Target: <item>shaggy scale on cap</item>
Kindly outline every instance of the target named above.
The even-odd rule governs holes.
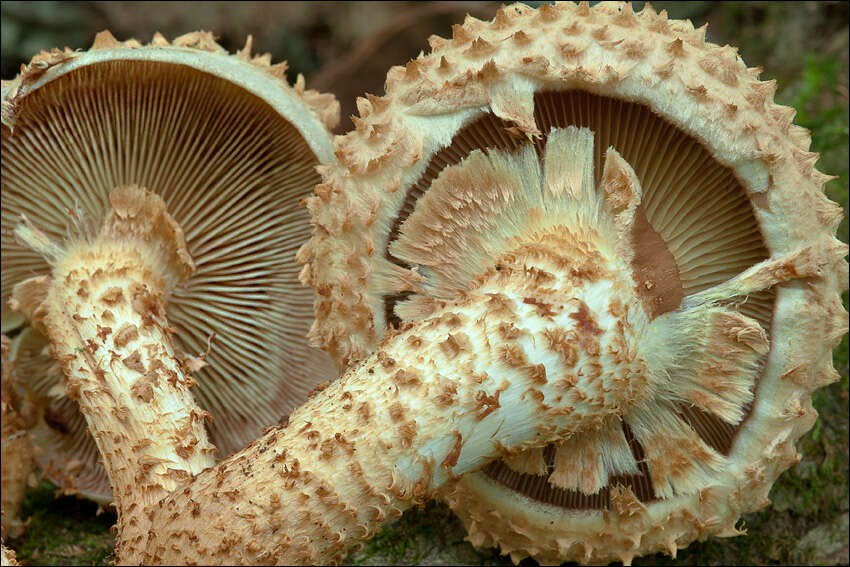
[[[312,317],[313,291],[300,285],[293,254],[309,235],[308,213],[298,204],[317,182],[316,164],[333,158],[329,131],[338,119],[339,105],[332,96],[305,89],[302,76],[292,88],[285,81],[286,62],[272,65],[270,55],[252,55],[250,36],[245,48],[230,56],[207,32],[192,32],[169,42],[157,33],[146,47],[135,40],[119,42],[108,32],[101,32],[88,52],[54,50],[37,55],[13,81],[3,82],[2,174],[3,332],[21,327],[24,315],[7,310],[12,289],[24,279],[49,272],[49,266],[38,253],[16,241],[12,231],[23,215],[54,241],[91,239],[110,209],[108,195],[120,187],[137,186],[162,197],[166,209],[182,231],[195,270],[183,283],[167,282],[167,316],[175,331],[175,345],[198,382],[197,394],[200,404],[214,415],[211,437],[223,457],[242,447],[305,400],[310,389],[333,374],[331,365],[322,351],[308,347],[304,338]],[[34,331],[22,332],[14,355],[34,396],[44,404],[45,423],[35,433],[44,449],[40,465],[66,490],[80,492],[101,502],[110,500],[109,486],[84,420],[60,384],[61,372],[43,349],[47,342]]]
[[[477,546],[497,545],[516,561],[528,555],[543,563],[629,561],[635,556],[663,550],[672,555],[695,540],[742,533],[734,526],[741,513],[762,509],[777,475],[799,460],[794,444],[817,420],[810,393],[838,379],[830,354],[848,328],[839,294],[847,285],[846,245],[833,236],[844,213],[822,193],[829,177],[816,170],[808,131],[793,124],[795,110],[774,104],[775,81],[758,81],[759,68],[747,68],[734,47],[706,43],[705,30],[647,8],[636,14],[629,4],[603,2],[593,7],[563,3],[533,9],[520,4],[502,8],[490,23],[471,18],[453,28],[452,39],[430,37],[431,52],[388,72],[385,96],[359,98],[355,131],[335,139],[336,164],[321,166],[322,180],[308,204],[316,230],[299,254],[303,281],[318,290],[310,341],[326,350],[342,369],[353,365],[373,351],[389,330],[466,296],[519,240],[535,232],[521,224],[531,218],[539,229],[548,218],[514,204],[516,192],[538,190],[501,173],[534,170],[524,157],[532,147],[543,169],[555,172],[555,163],[583,161],[613,209],[631,211],[616,222],[632,236],[616,246],[652,328],[667,338],[656,346],[669,355],[668,379],[594,426],[578,432],[558,446],[517,454],[460,479],[445,495]],[[592,133],[590,153],[552,142],[576,126]],[[553,336],[551,350],[564,353],[571,340]],[[541,314],[550,309],[529,297]]]

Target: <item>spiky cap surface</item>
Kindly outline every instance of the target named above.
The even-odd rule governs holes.
[[[597,5],[559,3],[534,9],[518,4],[502,8],[490,23],[471,18],[453,28],[452,39],[430,38],[431,52],[388,72],[385,97],[359,98],[355,131],[335,139],[336,164],[322,167],[323,182],[309,201],[315,227],[313,238],[298,254],[305,266],[301,279],[317,288],[316,317],[310,337],[344,367],[364,358],[378,343],[390,324],[405,319],[402,304],[426,289],[429,276],[419,264],[393,255],[393,245],[431,186],[454,164],[463,163],[476,147],[514,148],[539,141],[548,128],[575,124],[597,129],[599,157],[610,143],[631,163],[644,190],[647,222],[676,261],[673,270],[643,279],[645,288],[679,277],[669,293],[656,295],[658,314],[730,300],[765,329],[770,348],[755,367],[750,402],[701,398],[698,377],[679,410],[689,430],[705,438],[725,463],[711,475],[678,494],[650,470],[643,476],[646,487],[613,484],[595,501],[570,496],[562,507],[510,488],[484,472],[465,476],[446,497],[468,527],[474,545],[498,545],[516,560],[529,555],[542,562],[631,560],[634,555],[674,550],[709,535],[735,535],[738,515],[766,506],[769,489],[779,474],[799,459],[793,443],[815,423],[810,392],[837,379],[830,355],[848,326],[839,295],[847,285],[846,245],[833,237],[843,212],[822,193],[828,177],[814,168],[818,155],[809,151],[809,132],[793,124],[794,110],[774,103],[775,81],[758,81],[759,68],[747,68],[734,47],[706,43],[704,29],[647,8],[636,14],[629,4],[603,2]],[[603,130],[608,116],[623,122],[621,137]],[[527,473],[535,467],[525,462],[512,465]],[[717,323],[727,331],[737,324],[730,321]],[[639,454],[640,460],[652,464],[652,455]]]

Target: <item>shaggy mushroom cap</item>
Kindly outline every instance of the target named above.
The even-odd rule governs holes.
[[[491,195],[519,187],[494,166],[481,167],[484,156],[516,156],[507,171],[516,171],[530,146],[546,171],[584,158],[573,150],[553,148],[553,138],[568,127],[586,128],[593,133],[592,166],[597,187],[639,187],[631,224],[630,277],[650,322],[672,334],[716,323],[717,336],[750,344],[760,355],[749,367],[734,367],[720,342],[707,341],[682,351],[677,343],[664,345],[677,359],[667,385],[598,428],[578,433],[557,446],[520,453],[460,479],[445,497],[464,522],[473,545],[498,545],[516,561],[529,555],[544,563],[630,561],[634,555],[675,550],[707,535],[736,536],[738,515],[764,507],[776,476],[800,459],[793,443],[815,423],[811,392],[838,379],[830,354],[848,328],[839,293],[847,287],[847,246],[834,238],[843,210],[824,196],[823,185],[832,178],[814,169],[818,155],[809,151],[809,132],[793,124],[794,109],[774,104],[775,81],[758,81],[759,69],[747,68],[733,47],[712,45],[687,21],[674,21],[648,7],[636,14],[629,4],[603,2],[596,6],[561,3],[536,10],[520,4],[502,8],[490,23],[470,18],[453,28],[453,38],[430,37],[432,52],[388,72],[385,97],[359,98],[355,131],[334,140],[338,163],[321,168],[323,180],[309,202],[316,230],[298,256],[306,265],[301,277],[319,290],[311,338],[345,368],[364,358],[389,330],[465,293],[485,271],[498,270],[497,259],[518,230],[515,217],[490,220],[501,212]],[[700,319],[710,306],[721,306],[757,324]],[[625,162],[606,179],[612,155]],[[583,268],[565,261],[565,269],[580,273]]]
[[[269,54],[252,56],[250,37],[245,48],[230,56],[207,32],[189,33],[169,43],[158,33],[146,47],[134,40],[119,42],[107,32],[101,32],[88,52],[54,50],[37,55],[15,80],[3,84],[2,170],[3,332],[22,326],[21,314],[6,311],[11,291],[23,279],[50,272],[40,254],[16,241],[12,231],[23,215],[55,242],[94,235],[110,208],[108,195],[117,188],[135,186],[157,194],[183,233],[195,270],[184,282],[170,281],[167,292],[167,317],[175,331],[174,340],[199,385],[195,391],[200,404],[214,416],[210,434],[222,457],[242,447],[305,400],[308,391],[331,375],[332,366],[324,353],[308,346],[305,338],[312,315],[313,291],[299,284],[294,252],[309,236],[309,215],[298,203],[319,180],[315,164],[333,159],[329,130],[338,120],[338,104],[332,96],[305,90],[302,76],[292,88],[285,82],[286,63],[272,65]],[[55,363],[47,357],[36,331],[24,331],[17,349],[19,368],[37,399],[49,401],[38,437],[45,449],[40,460],[52,479],[101,501],[109,499],[109,485],[82,417],[64,395]]]

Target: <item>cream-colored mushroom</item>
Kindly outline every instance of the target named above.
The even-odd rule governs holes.
[[[385,96],[359,99],[355,131],[334,141],[339,163],[322,169],[323,179],[309,203],[317,230],[298,256],[307,263],[302,278],[320,290],[311,337],[345,369],[375,350],[386,333],[472,294],[495,270],[526,271],[529,289],[512,296],[524,305],[504,334],[528,337],[542,352],[523,360],[523,369],[560,359],[545,379],[572,385],[571,404],[584,408],[598,391],[591,383],[622,368],[621,347],[600,345],[598,361],[578,355],[585,343],[575,329],[551,326],[547,337],[533,334],[564,310],[603,329],[652,329],[637,340],[652,377],[607,409],[560,444],[515,455],[459,480],[444,496],[466,525],[474,545],[498,545],[516,561],[529,555],[542,562],[631,560],[634,555],[675,550],[710,535],[734,535],[739,514],[765,506],[772,481],[798,458],[793,442],[815,423],[810,392],[837,379],[829,354],[848,327],[838,293],[847,287],[846,245],[833,238],[843,211],[822,194],[828,177],[815,170],[807,130],[793,125],[794,110],[773,103],[774,81],[757,81],[758,69],[748,69],[732,47],[712,45],[688,21],[674,21],[648,7],[636,14],[628,4],[602,2],[594,7],[561,3],[533,8],[518,4],[501,9],[491,23],[469,18],[447,39],[431,37],[432,52],[388,72]],[[580,312],[565,282],[582,279],[595,291]],[[532,246],[563,232],[571,242],[553,246],[548,258]],[[609,289],[590,283],[604,273]],[[545,292],[531,290],[535,282],[544,283]],[[453,366],[446,375],[464,374]]]
[[[317,236],[301,255],[311,262],[303,275],[322,285],[317,333],[352,368],[292,415],[289,427],[273,429],[250,447],[147,506],[143,526],[121,525],[118,561],[157,562],[324,562],[337,558],[390,517],[441,490],[496,456],[507,456],[515,467],[534,471],[535,454],[517,455],[547,443],[578,440],[585,432],[607,440],[609,449],[596,476],[631,470],[629,436],[608,425],[626,414],[652,434],[674,419],[670,401],[699,390],[701,383],[688,379],[688,365],[716,365],[724,373],[723,390],[702,397],[701,403],[731,422],[744,413],[761,353],[769,346],[768,369],[774,357],[786,363],[795,333],[789,318],[803,313],[800,298],[819,300],[826,317],[805,320],[807,333],[816,339],[840,333],[844,315],[830,303],[847,270],[829,227],[811,211],[798,211],[800,219],[785,219],[791,190],[782,176],[765,198],[780,227],[810,246],[798,252],[774,245],[772,255],[691,293],[662,313],[653,295],[643,292],[656,281],[641,271],[639,229],[653,190],[624,149],[596,148],[602,135],[586,124],[551,124],[545,130],[516,112],[504,135],[521,134],[533,126],[548,135],[539,146],[471,148],[435,174],[425,193],[396,226],[397,239],[385,237],[406,189],[427,169],[427,159],[449,144],[458,127],[482,115],[479,82],[500,68],[484,60],[481,76],[465,72],[443,91],[469,97],[466,113],[425,117],[402,111],[420,95],[428,112],[428,91],[415,81],[407,91],[390,81],[387,98],[360,102],[375,113],[359,124],[368,152],[355,156],[357,133],[337,145],[342,166],[326,168],[314,202]],[[559,526],[581,536],[608,538],[604,550],[588,537],[586,559],[597,560],[606,553],[628,559],[622,539],[657,545],[651,515],[695,499],[708,504],[692,508],[693,522],[670,522],[683,543],[697,527],[709,531],[718,526],[704,522],[726,488],[693,491],[703,478],[732,463],[722,474],[735,475],[740,464],[702,441],[681,419],[663,441],[691,444],[701,458],[686,462],[685,475],[654,473],[648,480],[673,494],[662,502],[640,502],[629,486],[609,489],[610,510],[586,513],[588,525]],[[35,305],[67,367],[89,364],[97,377],[98,362],[73,348],[60,327],[70,316],[56,299],[67,275],[58,261],[45,300]],[[757,317],[717,298],[750,296],[772,285],[788,307],[766,333]],[[354,282],[411,293],[389,314],[412,319],[389,332],[372,320],[385,306],[362,290],[352,293]],[[758,169],[762,155],[754,151],[746,161],[753,175],[781,173],[802,184],[802,197],[831,210],[808,176],[770,164]],[[806,424],[805,397],[782,418],[790,425],[772,446],[779,458]],[[529,533],[551,554],[552,523],[545,529],[533,523],[542,512],[532,509],[529,524],[514,523],[517,538]],[[108,405],[122,387],[111,373],[83,383],[102,398]],[[470,492],[468,518],[489,504],[521,521],[530,514]],[[602,480],[562,468],[560,482],[590,493]],[[414,269],[389,267],[383,247],[423,261]],[[753,469],[757,497],[782,468],[775,459],[768,469]],[[772,383],[774,400],[804,391],[805,375],[797,383]],[[746,423],[776,418],[759,398]],[[470,56],[493,54],[491,40],[469,41]],[[535,12],[519,6],[519,16],[555,22],[548,8]],[[102,419],[121,429],[120,412],[106,409]],[[388,189],[387,196],[356,191],[369,183]],[[822,354],[806,351],[801,364],[825,363]],[[616,526],[618,534],[590,532],[601,524]],[[413,82],[424,69],[416,64],[406,72]],[[135,505],[139,494],[118,492],[119,497]],[[416,225],[431,229],[421,238],[411,234]],[[565,536],[563,551],[564,555],[578,551]],[[370,226],[386,231],[383,239],[367,233]],[[561,69],[554,72],[543,85],[556,85]],[[444,254],[445,264],[431,263],[431,254]],[[351,328],[339,324],[343,315],[353,316]],[[757,395],[765,389],[766,374],[759,381]],[[433,118],[441,128],[425,128]],[[812,287],[797,285],[802,275]],[[97,330],[79,327],[92,338]]]
[[[190,33],[169,43],[158,35],[145,47],[132,40],[121,43],[104,31],[89,52],[56,52],[39,54],[21,75],[4,86],[2,217],[4,226],[15,227],[22,213],[51,238],[92,239],[109,211],[109,193],[122,187],[137,186],[161,197],[193,260],[173,272],[163,265],[165,311],[174,330],[175,355],[194,368],[199,404],[215,417],[208,431],[222,457],[239,450],[306,399],[307,393],[317,384],[335,376],[327,356],[321,350],[308,347],[304,337],[312,318],[313,291],[300,285],[293,254],[310,233],[309,215],[299,204],[319,179],[314,166],[333,157],[328,129],[338,118],[338,105],[332,96],[305,90],[302,79],[292,88],[284,80],[285,63],[270,65],[269,55],[251,55],[251,43],[234,56],[226,53],[208,33]],[[34,433],[43,450],[38,459],[47,477],[66,489],[106,503],[113,498],[97,450],[73,401],[63,393],[57,363],[43,353],[45,339],[32,329],[21,332],[13,349],[23,383],[43,408],[44,419]],[[47,273],[49,264],[6,231],[2,232],[4,328],[20,324],[4,310],[12,288],[26,278]],[[104,319],[102,340],[114,334],[120,342],[129,342],[132,332]]]

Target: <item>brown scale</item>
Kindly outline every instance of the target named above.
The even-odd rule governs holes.
[[[534,141],[536,153],[543,158],[548,131],[572,125],[591,129],[594,133],[594,168],[598,186],[606,149],[612,145],[633,168],[643,191],[642,205],[653,240],[638,240],[646,247],[659,245],[674,257],[680,285],[675,289],[655,289],[653,317],[677,308],[681,298],[726,280],[769,257],[748,197],[732,170],[718,163],[700,142],[641,104],[574,90],[535,93],[535,121],[544,136]],[[450,145],[433,154],[422,176],[410,186],[391,227],[384,254],[388,260],[404,268],[412,267],[389,252],[389,245],[398,238],[401,225],[413,213],[417,201],[445,168],[458,164],[476,149],[518,150],[527,141],[510,133],[513,124],[488,113],[472,121],[455,135]],[[547,476],[520,474],[498,460],[482,470],[493,479],[532,498],[566,508],[603,509],[609,508],[608,486],[593,496],[550,486]],[[707,444],[725,456],[729,454],[737,432],[749,416],[753,402],[744,407],[744,420],[736,426],[686,403],[678,404],[679,414]],[[623,423],[625,433],[638,465],[641,475],[613,475],[609,483],[627,485],[643,502],[655,499],[642,448]],[[741,313],[758,321],[770,335],[776,293],[773,288],[753,294],[737,307]],[[396,304],[409,298],[412,292],[384,295],[385,326],[398,328],[403,322],[394,312]],[[548,471],[552,470],[555,454],[554,445],[544,450]],[[658,154],[670,157],[665,161],[650,159]],[[763,369],[768,355],[759,362]],[[760,376],[754,381],[757,390]]]

